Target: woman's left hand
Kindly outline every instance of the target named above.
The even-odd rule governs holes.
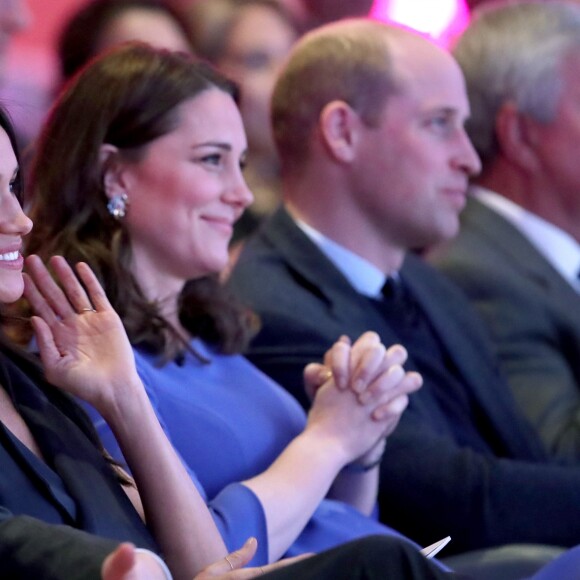
[[[37,255],[26,259],[25,296],[36,313],[32,321],[47,379],[53,384],[90,403],[99,410],[105,409],[130,385],[140,384],[135,367],[132,349],[120,319],[113,309],[96,277],[87,264],[79,263],[76,267],[77,275],[61,256],[53,257],[49,262],[60,287]]]

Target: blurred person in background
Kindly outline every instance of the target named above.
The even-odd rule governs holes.
[[[185,23],[179,12],[161,0],[93,0],[82,7],[65,23],[59,38],[57,47],[62,79],[66,81],[91,58],[103,51],[123,42],[134,40],[145,42],[158,47],[176,51],[191,52],[191,46],[187,36]]]
[[[0,0],[0,83],[4,80],[6,69],[6,59],[9,47],[12,39],[15,34],[25,29],[30,21],[30,14],[26,0]]]

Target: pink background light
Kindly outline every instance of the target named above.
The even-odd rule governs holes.
[[[469,20],[469,11],[465,0],[375,0],[371,13],[371,16],[380,20],[396,22],[418,31],[426,34],[444,46],[448,46],[455,36],[462,32]]]

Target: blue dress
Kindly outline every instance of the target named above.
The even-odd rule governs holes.
[[[238,549],[249,536],[257,537],[259,550],[252,563],[260,566],[268,561],[268,545],[265,515],[259,500],[250,489],[239,483],[264,471],[280,454],[290,441],[304,429],[306,418],[303,408],[283,389],[240,355],[220,355],[199,340],[193,340],[192,348],[210,362],[203,362],[188,352],[182,365],[171,362],[162,367],[156,366],[156,358],[136,349],[135,354],[138,371],[162,426],[207,502],[228,549]],[[319,505],[306,527],[289,549],[285,556],[320,551],[359,537],[372,534],[385,534],[403,537],[393,530],[340,501],[325,499]],[[106,447],[113,456],[123,458],[109,428],[94,410],[89,408],[89,412]]]

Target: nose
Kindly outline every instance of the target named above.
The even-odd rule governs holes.
[[[247,208],[254,200],[254,195],[248,186],[241,170],[239,170],[234,181],[228,191],[228,201],[238,206],[243,210]]]
[[[33,224],[32,220],[25,214],[16,198],[12,196],[7,208],[3,203],[2,206],[2,215],[0,218],[0,233],[11,235],[24,236],[28,234],[32,230]]]
[[[476,176],[481,170],[481,161],[473,145],[466,132],[462,130],[458,146],[458,150],[454,160],[455,166],[469,176]]]

